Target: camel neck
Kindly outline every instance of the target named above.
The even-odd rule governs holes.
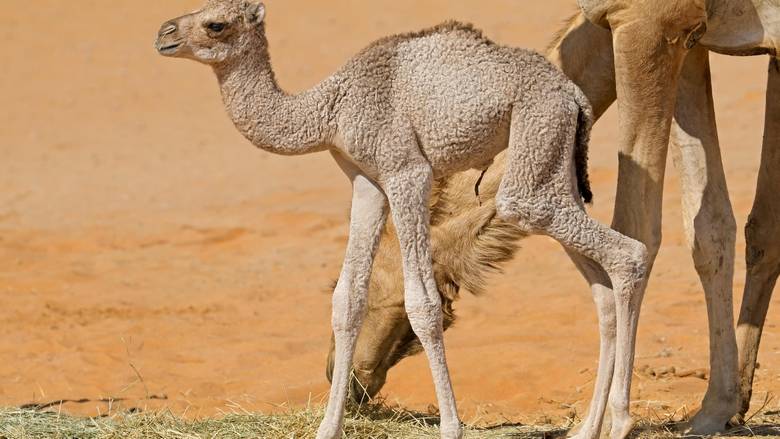
[[[317,152],[327,149],[332,137],[333,105],[329,105],[335,97],[335,87],[330,87],[328,81],[297,95],[290,95],[281,90],[277,83],[271,66],[267,43],[264,34],[260,34],[262,49],[250,51],[237,61],[215,67],[225,105],[229,115],[240,132],[257,147],[275,154],[286,155],[300,155]]]

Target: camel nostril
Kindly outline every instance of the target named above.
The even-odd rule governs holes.
[[[176,24],[172,22],[168,22],[164,24],[163,24],[158,34],[160,37],[172,34],[178,30],[178,28]]]

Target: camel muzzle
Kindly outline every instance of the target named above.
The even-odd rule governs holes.
[[[157,39],[155,43],[155,48],[160,54],[168,56],[176,54],[178,50],[182,45],[184,41],[174,38],[179,29],[177,23],[174,21],[168,21],[162,25],[158,33]]]

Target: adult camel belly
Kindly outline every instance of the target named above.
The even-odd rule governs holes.
[[[776,56],[780,47],[780,0],[717,0],[710,3],[708,28],[700,43],[712,51],[728,55],[754,55],[771,54]]]

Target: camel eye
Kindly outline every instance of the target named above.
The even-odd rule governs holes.
[[[211,31],[215,33],[219,33],[223,31],[226,27],[226,24],[224,23],[211,22],[206,25],[207,28]]]

